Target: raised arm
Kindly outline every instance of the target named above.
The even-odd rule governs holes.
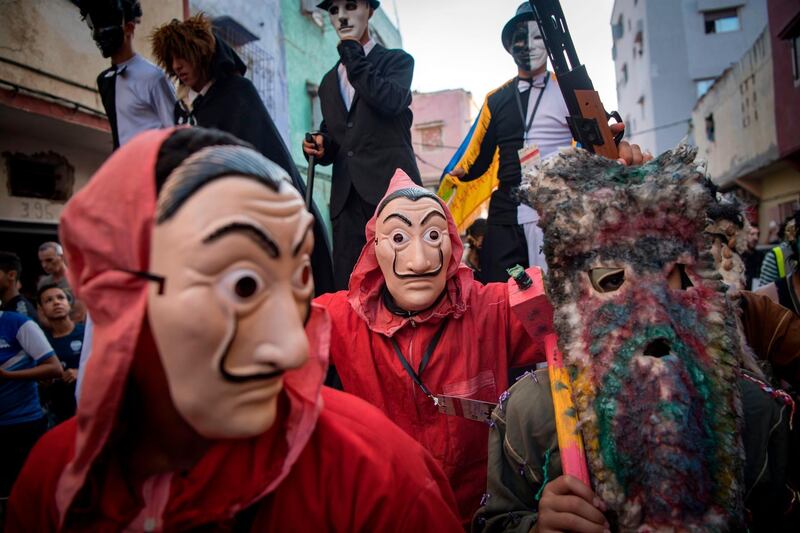
[[[361,44],[353,40],[342,40],[337,47],[342,63],[346,68],[348,80],[357,92],[359,98],[363,99],[370,107],[385,115],[394,116],[403,113],[411,103],[411,83],[413,75],[414,63],[413,57],[403,51],[390,51],[386,53],[392,54],[387,66],[383,72],[379,72],[373,64],[368,61]]]

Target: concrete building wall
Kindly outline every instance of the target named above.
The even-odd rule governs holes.
[[[7,0],[2,3],[3,15],[0,19],[0,80],[61,97],[99,113],[103,113],[102,103],[96,89],[96,75],[110,65],[110,61],[102,57],[93,40],[87,25],[81,20],[79,9],[68,0]],[[173,18],[183,18],[183,0],[142,0],[143,17],[135,32],[134,49],[151,60],[147,36],[152,28]]]
[[[774,116],[775,103],[773,85],[772,58],[769,32],[765,29],[753,45],[740,60],[724,72],[705,95],[698,101],[693,111],[692,120],[696,126],[695,137],[700,157],[708,161],[707,171],[714,181],[723,188],[733,182],[769,165],[778,159],[777,139]]]
[[[776,104],[775,113],[779,150],[782,157],[791,157],[800,169],[800,56],[800,42],[800,0],[770,0],[768,4],[769,12],[769,22],[774,66],[774,79]],[[792,51],[793,44],[797,44],[797,53]],[[798,67],[792,65],[796,62]]]
[[[672,147],[690,132],[689,123],[692,108],[697,99],[697,83],[718,76],[750,47],[766,23],[766,0],[616,0],[612,13],[611,23],[615,38],[614,45],[619,107],[622,116],[629,119],[629,139],[657,153]],[[706,34],[704,13],[722,9],[735,9],[740,23],[740,30]],[[627,83],[624,74],[626,64],[628,73]]]
[[[102,58],[77,7],[69,0],[4,0],[0,20],[0,157],[0,248],[16,252],[23,261],[23,291],[33,295],[36,280],[42,273],[37,260],[37,250],[40,243],[57,238],[57,225],[68,196],[47,194],[47,180],[28,167],[18,165],[19,161],[35,158],[37,163],[57,161],[71,179],[61,180],[65,194],[70,195],[81,189],[111,152],[112,144],[110,130],[96,86],[96,76],[110,65],[110,60]],[[141,0],[143,19],[136,29],[134,49],[151,60],[147,36],[155,26],[183,16],[183,0]],[[15,165],[15,182],[24,186],[12,189],[8,174],[11,164]]]
[[[467,134],[477,111],[477,107],[472,98],[471,93],[462,89],[453,89],[427,93],[414,93],[411,107],[414,117],[412,128],[412,141],[424,186],[436,191],[443,170]]]

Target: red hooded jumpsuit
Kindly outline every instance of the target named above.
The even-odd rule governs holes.
[[[488,426],[480,422],[441,414],[405,371],[388,339],[393,336],[412,368],[417,369],[422,355],[443,320],[449,320],[421,378],[431,393],[459,396],[494,402],[508,386],[508,368],[525,366],[546,360],[542,343],[532,339],[510,309],[506,284],[497,283],[484,286],[474,280],[470,269],[460,264],[463,247],[452,216],[445,207],[453,253],[448,263],[446,293],[435,307],[410,318],[399,317],[385,307],[381,295],[385,282],[377,261],[374,244],[376,219],[372,217],[366,228],[367,241],[350,279],[349,290],[321,296],[314,301],[328,309],[332,325],[330,345],[332,363],[336,368],[345,390],[375,405],[438,459],[454,490],[462,521],[467,524],[479,506],[486,484]],[[418,187],[399,168],[392,180],[386,195],[403,188]]]
[[[431,456],[370,405],[352,396],[321,387],[327,365],[328,324],[321,309],[310,330],[312,351],[306,366],[286,374],[277,421],[271,430],[255,438],[217,441],[195,466],[185,472],[169,472],[151,477],[140,486],[128,487],[111,444],[133,358],[154,342],[146,329],[142,335],[146,309],[146,281],[120,270],[147,271],[155,201],[155,165],[159,147],[172,130],[145,133],[112,155],[84,189],[70,201],[61,219],[61,236],[70,265],[70,281],[80,299],[87,303],[95,325],[93,355],[88,364],[78,415],[46,434],[33,450],[13,490],[9,504],[6,527],[9,532],[52,531],[175,531],[203,527],[222,532],[243,525],[254,531],[459,531],[453,496],[443,474]]]

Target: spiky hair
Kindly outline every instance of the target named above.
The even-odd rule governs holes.
[[[216,43],[211,23],[204,13],[200,12],[184,21],[174,20],[155,29],[151,34],[150,39],[155,59],[164,71],[173,78],[177,77],[172,67],[174,58],[185,59],[208,78],[211,62],[214,55]]]

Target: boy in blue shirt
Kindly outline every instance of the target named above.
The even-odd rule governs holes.
[[[37,380],[59,378],[63,375],[61,366],[41,328],[30,318],[15,312],[0,311],[0,499],[7,498],[14,482],[31,448],[46,429],[45,417],[39,402]]]

